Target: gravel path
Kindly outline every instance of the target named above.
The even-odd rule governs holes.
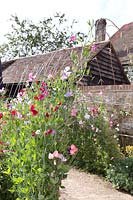
[[[111,183],[105,181],[101,178],[96,175],[87,174],[83,172],[77,171],[79,170],[71,169],[67,178],[68,179],[63,180],[63,184],[61,185],[65,186],[65,189],[61,189],[60,193],[61,195],[60,200],[133,200],[133,196],[118,191],[112,187]]]

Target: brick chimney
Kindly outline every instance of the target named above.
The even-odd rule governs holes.
[[[99,19],[98,19],[95,24],[95,40],[96,42],[100,42],[105,40],[106,32],[106,20],[103,18]]]
[[[1,58],[0,61],[0,90],[2,87],[2,69]]]

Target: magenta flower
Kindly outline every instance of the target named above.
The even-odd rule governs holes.
[[[36,77],[35,75],[34,77],[32,73],[29,73],[28,77],[28,81],[27,79],[26,83],[32,82]]]
[[[70,36],[70,42],[74,42],[76,40],[76,36],[75,35],[71,35],[73,36]]]
[[[44,88],[48,86],[47,85],[43,80],[42,84],[42,88],[43,86]]]
[[[93,43],[91,47],[91,52],[95,52],[97,48],[95,43]]]
[[[56,134],[56,130],[49,129],[44,133],[47,135],[51,134],[54,135]]]
[[[38,97],[40,101],[45,99],[43,98],[45,97],[44,94],[40,94],[39,97]]]

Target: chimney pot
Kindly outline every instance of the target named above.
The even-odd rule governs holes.
[[[99,19],[98,19],[95,24],[95,41],[97,42],[104,41],[105,40],[106,32],[106,20],[103,18]]]

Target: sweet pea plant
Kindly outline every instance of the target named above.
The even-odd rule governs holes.
[[[27,81],[27,87],[21,89],[16,98],[12,99],[7,103],[1,101],[0,120],[1,129],[0,138],[0,154],[6,158],[4,161],[6,165],[5,169],[3,173],[9,176],[13,184],[9,191],[16,194],[14,199],[21,200],[55,200],[59,198],[59,189],[61,186],[61,182],[66,176],[72,163],[79,167],[85,166],[89,171],[105,169],[110,161],[114,159],[119,153],[115,140],[111,131],[111,123],[109,119],[104,116],[105,111],[102,105],[100,106],[88,107],[87,103],[84,103],[80,101],[81,92],[75,83],[79,81],[79,77],[83,77],[86,67],[86,63],[90,49],[85,48],[83,51],[84,58],[81,64],[75,65],[78,57],[76,53],[72,55],[74,62],[73,67],[64,67],[60,74],[56,75],[51,71],[49,75],[42,81],[37,81],[35,76],[31,72]],[[76,37],[71,38],[73,41]]]
[[[70,90],[70,83],[64,81],[70,74],[67,67],[61,74],[61,78],[53,79],[52,76],[44,82],[34,81],[35,77],[30,73],[27,82],[28,85],[32,80],[32,85],[26,88],[24,88],[18,93],[17,98],[11,100],[10,104],[4,105],[7,108],[2,108],[0,115],[1,120],[7,124],[2,126],[1,136],[3,139],[1,142],[1,153],[5,154],[7,158],[6,162],[7,164],[7,169],[4,173],[10,175],[13,182],[13,187],[9,190],[12,192],[17,192],[18,198],[16,199],[58,199],[59,192],[59,188],[61,185],[61,181],[66,175],[68,171],[67,162],[78,152],[78,148],[73,144],[69,143],[68,139],[63,139],[68,136],[64,129],[67,125],[67,119],[72,111],[73,111],[71,105],[74,99],[75,91]]]

